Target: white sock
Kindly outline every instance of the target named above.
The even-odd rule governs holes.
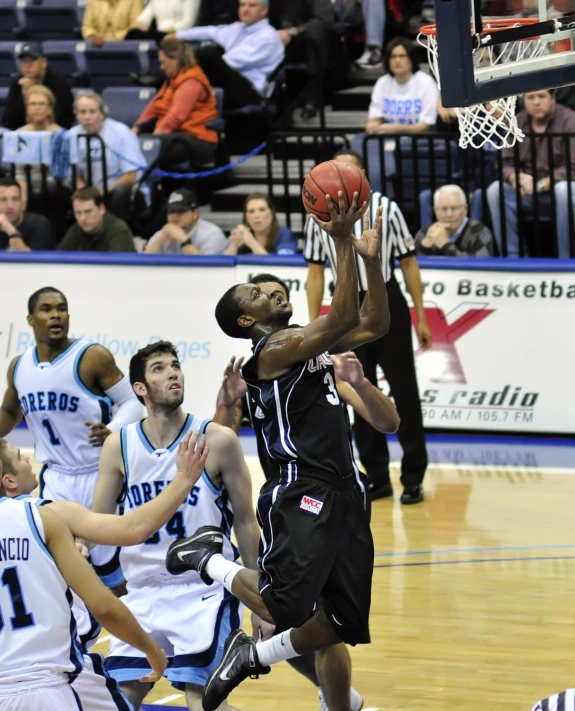
[[[232,584],[235,577],[240,571],[246,568],[226,559],[222,554],[214,554],[209,560],[205,569],[208,575],[215,581],[220,583],[230,592],[232,592]]]
[[[363,702],[363,699],[359,692],[352,687],[351,686],[350,697],[350,705],[352,711],[357,711],[360,709]],[[321,703],[327,708],[328,708],[326,700],[323,692],[320,687],[319,691],[319,695]]]
[[[263,666],[268,666],[300,655],[294,649],[291,640],[291,630],[289,630],[277,635],[266,641],[258,643],[257,648],[258,659]]]

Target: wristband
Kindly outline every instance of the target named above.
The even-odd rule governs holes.
[[[187,240],[182,243],[181,242],[181,247],[190,246],[192,245],[192,241],[189,237]]]

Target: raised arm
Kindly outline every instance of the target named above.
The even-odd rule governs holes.
[[[207,471],[220,473],[223,484],[227,490],[234,514],[234,521],[233,526],[243,563],[247,567],[256,571],[260,536],[260,531],[256,518],[252,500],[251,476],[246,464],[238,437],[228,428],[210,422],[206,431],[212,454],[212,459],[207,462]]]
[[[370,230],[368,214],[364,215],[364,228],[362,236],[359,240],[354,240],[354,249],[359,253],[365,264],[368,284],[367,292],[360,311],[360,323],[358,327],[344,337],[332,351],[339,352],[350,350],[385,335],[389,331],[390,319],[387,292],[383,275],[381,260],[382,216],[382,207],[379,206],[373,226]]]
[[[17,391],[14,385],[14,375],[15,367],[19,357],[18,355],[11,362],[8,369],[7,378],[7,386],[0,409],[0,437],[4,437],[13,430],[15,426],[19,423],[23,416]]]
[[[332,355],[337,382],[337,390],[342,399],[348,404],[364,419],[377,430],[384,433],[395,433],[400,425],[400,419],[393,402],[365,378],[361,364],[354,353],[348,352],[337,355]]]
[[[92,511],[97,513],[114,514],[124,486],[125,478],[122,457],[120,433],[113,433],[104,444],[99,462],[99,474],[94,493]]]
[[[213,419],[214,422],[223,426],[231,428],[236,434],[239,434],[242,416],[241,400],[247,391],[247,386],[241,375],[240,371],[244,358],[242,357],[236,360],[235,356],[232,357],[225,370],[221,388],[218,394],[216,409]]]
[[[265,379],[277,377],[293,365],[317,356],[330,349],[348,333],[359,325],[358,290],[358,281],[352,242],[353,227],[356,221],[361,218],[367,208],[367,204],[357,209],[358,194],[354,192],[354,197],[349,211],[345,211],[342,192],[339,192],[339,214],[335,209],[330,196],[326,197],[332,221],[325,223],[313,216],[314,221],[334,239],[337,265],[337,279],[331,309],[327,315],[318,318],[303,328],[284,330],[270,337],[262,351],[259,360],[259,377]]]
[[[76,549],[71,533],[62,520],[45,506],[36,509],[41,517],[47,546],[62,576],[68,585],[85,603],[93,615],[111,634],[146,654],[153,672],[139,681],[154,682],[161,677],[167,665],[167,660],[164,653],[157,644],[141,627],[127,607],[108,590],[100,581],[92,568]]]
[[[55,501],[49,507],[64,520],[74,535],[92,543],[116,546],[128,546],[143,543],[169,521],[201,476],[209,453],[205,437],[197,432],[189,432],[179,445],[177,459],[177,475],[159,495],[147,503],[122,516],[95,513],[74,502],[66,501]]]

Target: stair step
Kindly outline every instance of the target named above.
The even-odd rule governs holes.
[[[341,110],[334,111],[330,110],[326,110],[326,128],[322,129],[320,125],[320,121],[319,117],[303,121],[298,115],[294,116],[294,125],[299,132],[304,130],[313,131],[337,131],[345,133],[349,133],[353,135],[363,130],[367,116],[367,109],[365,110]]]
[[[363,113],[367,111],[369,107],[373,85],[369,86],[356,86],[335,93],[332,99],[332,106],[334,118],[337,113],[344,111]],[[361,116],[361,126],[365,121],[365,115]]]
[[[239,224],[243,222],[242,211],[217,211],[211,210],[209,206],[201,206],[199,211],[202,218],[214,223],[219,226],[222,230],[228,234]],[[303,230],[303,224],[302,215],[299,211],[295,213],[291,213],[291,229],[296,233],[301,234]],[[285,212],[281,211],[276,213],[280,225],[287,225],[287,220]]]
[[[217,212],[238,211],[243,210],[243,206],[246,198],[250,193],[257,192],[262,192],[267,194],[267,189],[261,189],[265,187],[260,184],[243,184],[213,192],[210,203],[212,210]],[[289,212],[301,209],[301,184],[289,184],[288,198],[286,198],[284,190],[278,186],[278,193],[282,193],[273,199],[276,210],[283,211],[289,203]]]
[[[254,183],[267,185],[267,160],[266,156],[259,155],[254,157],[234,170],[234,176],[236,180],[242,183]],[[288,180],[291,182],[302,182],[305,177],[314,166],[316,161],[310,159],[302,162],[301,172],[299,162],[293,161],[287,161],[287,168]],[[284,178],[284,165],[283,161],[277,160],[272,160],[272,175],[274,182],[282,182]]]

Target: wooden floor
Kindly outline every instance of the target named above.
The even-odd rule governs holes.
[[[383,500],[374,504],[372,522],[376,554],[371,622],[372,644],[353,649],[354,685],[365,697],[365,708],[389,711],[506,710],[528,711],[539,698],[575,685],[575,634],[573,596],[575,585],[575,532],[573,522],[573,502],[575,498],[575,462],[573,470],[560,473],[530,469],[474,469],[451,466],[429,468],[425,482],[426,501],[421,506],[401,507],[397,501]],[[236,708],[254,711],[317,711],[319,704],[314,688],[284,663],[273,668],[272,674],[257,681],[247,680],[229,699]],[[145,702],[184,706],[183,699],[166,681],[157,685]],[[258,463],[250,461],[256,487],[262,475]],[[106,642],[99,645],[96,650],[105,653]]]

